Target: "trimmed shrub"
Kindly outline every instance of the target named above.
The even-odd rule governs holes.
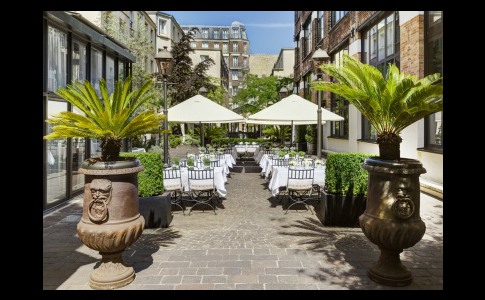
[[[163,194],[163,177],[162,158],[160,154],[156,152],[138,153],[127,152],[123,152],[119,156],[126,157],[134,157],[140,161],[143,166],[145,170],[139,173],[138,174],[138,188],[139,196],[144,197],[149,197]]]
[[[325,182],[325,191],[328,193],[340,195],[367,195],[368,177],[368,173],[362,166],[366,158],[371,157],[375,157],[376,155],[365,153],[331,153],[327,155],[326,163]]]
[[[182,143],[181,138],[178,136],[173,135],[169,135],[169,144],[171,148],[175,148]]]

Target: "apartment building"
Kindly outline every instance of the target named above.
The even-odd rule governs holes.
[[[282,48],[278,56],[276,61],[273,66],[271,73],[271,75],[275,76],[288,77],[293,77],[295,61],[295,49],[293,48]]]
[[[250,47],[249,39],[244,24],[234,20],[230,26],[218,26],[196,25],[181,25],[182,29],[186,33],[193,28],[198,28],[191,48],[197,50],[201,50],[214,49],[222,51],[223,58],[229,69],[229,81],[228,86],[230,96],[235,96],[240,86],[245,72],[249,71]]]
[[[375,66],[385,74],[388,63],[394,63],[404,72],[420,77],[437,72],[443,74],[443,15],[441,11],[295,11],[295,29],[294,33],[295,53],[294,78],[296,92],[313,102],[317,102],[316,93],[310,89],[309,83],[316,79],[311,70],[311,58],[315,49],[320,48],[326,50],[332,61],[338,64],[343,54],[349,54],[364,62]],[[401,156],[420,160],[428,171],[421,176],[421,185],[425,190],[438,196],[442,195],[443,173],[443,112],[438,112],[407,127],[402,133]],[[375,131],[366,119],[353,105],[349,105],[348,101],[325,91],[323,95],[322,106],[344,117],[344,122],[327,122],[323,127],[323,151],[378,153]],[[324,80],[329,79],[325,73]]]

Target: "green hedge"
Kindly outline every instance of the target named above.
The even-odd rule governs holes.
[[[368,177],[368,173],[362,166],[366,158],[371,157],[375,157],[376,155],[365,153],[329,153],[326,158],[325,185],[325,189],[328,193],[342,195],[367,195]]]
[[[139,173],[138,174],[138,186],[139,196],[144,197],[149,197],[159,195],[163,193],[163,170],[162,166],[163,164],[161,155],[157,152],[137,153],[126,152],[122,152],[119,156],[126,157],[136,157],[140,161],[143,166],[145,170]]]

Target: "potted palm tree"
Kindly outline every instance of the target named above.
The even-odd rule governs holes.
[[[139,89],[130,91],[132,79],[128,77],[125,81],[117,81],[113,94],[109,94],[105,79],[100,79],[100,97],[89,81],[79,82],[57,90],[56,94],[63,98],[81,111],[84,115],[68,112],[62,112],[53,116],[46,122],[54,124],[52,132],[43,139],[72,138],[98,138],[101,142],[101,157],[91,158],[83,162],[79,171],[85,175],[85,183],[82,218],[77,227],[78,236],[85,245],[100,252],[103,261],[90,273],[90,284],[93,289],[112,289],[121,287],[132,282],[135,276],[134,268],[124,265],[122,257],[123,251],[140,237],[146,220],[139,214],[138,197],[138,172],[145,170],[136,158],[120,157],[122,139],[148,133],[160,133],[160,123],[165,117],[153,111],[137,112],[142,105],[153,96],[147,92],[153,81],[148,79]]]
[[[339,82],[314,82],[312,86],[314,90],[328,91],[344,97],[362,113],[376,130],[379,149],[379,157],[365,159],[363,166],[369,173],[366,211],[359,218],[361,228],[369,240],[379,246],[381,253],[378,261],[369,269],[368,274],[371,279],[382,284],[397,286],[405,286],[412,282],[412,275],[401,263],[399,255],[406,248],[412,247],[423,237],[426,227],[420,216],[420,194],[419,175],[426,172],[420,161],[400,157],[401,132],[406,127],[426,116],[442,110],[443,94],[440,74],[432,74],[420,79],[403,73],[393,64],[389,65],[385,78],[377,68],[360,62],[349,55],[343,57],[343,65],[323,64],[321,69]]]

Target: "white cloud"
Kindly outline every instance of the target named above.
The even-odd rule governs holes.
[[[264,28],[281,28],[288,27],[292,27],[295,25],[292,23],[252,23],[248,24],[245,24],[245,26],[257,27]]]

